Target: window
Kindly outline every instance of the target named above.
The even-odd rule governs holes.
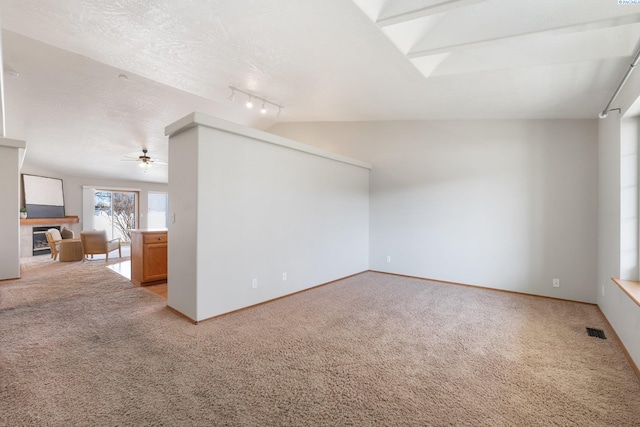
[[[147,228],[154,229],[167,228],[168,224],[168,193],[152,192],[148,192],[148,221]]]
[[[109,239],[119,238],[121,242],[126,243],[130,242],[130,235],[129,230],[136,228],[137,222],[137,192],[112,191],[108,190],[96,190],[95,195],[93,227],[98,230],[106,230]]]

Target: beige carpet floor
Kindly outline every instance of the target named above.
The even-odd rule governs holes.
[[[165,300],[141,288],[133,287],[125,278],[103,267],[105,262],[65,263],[38,261],[25,264],[21,280],[0,283],[0,425],[5,426],[143,426],[352,426],[640,426],[640,384],[599,311],[594,306],[430,282],[375,273],[366,273],[300,294],[193,326],[165,308]],[[587,326],[606,330],[607,341],[587,336]]]

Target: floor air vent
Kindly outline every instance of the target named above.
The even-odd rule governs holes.
[[[606,339],[606,337],[603,330],[591,328],[587,327],[587,332],[589,336],[596,337],[602,339]]]

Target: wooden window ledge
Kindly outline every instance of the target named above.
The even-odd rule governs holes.
[[[624,280],[616,278],[611,279],[640,307],[640,282],[636,281]]]

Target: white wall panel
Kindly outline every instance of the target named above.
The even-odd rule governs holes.
[[[597,212],[597,130],[595,120],[543,120],[539,121],[436,121],[320,123],[282,123],[269,130],[274,133],[372,162],[375,166],[371,174],[371,202],[370,266],[376,270],[588,302],[596,302]],[[552,288],[552,278],[561,279],[561,288]]]

